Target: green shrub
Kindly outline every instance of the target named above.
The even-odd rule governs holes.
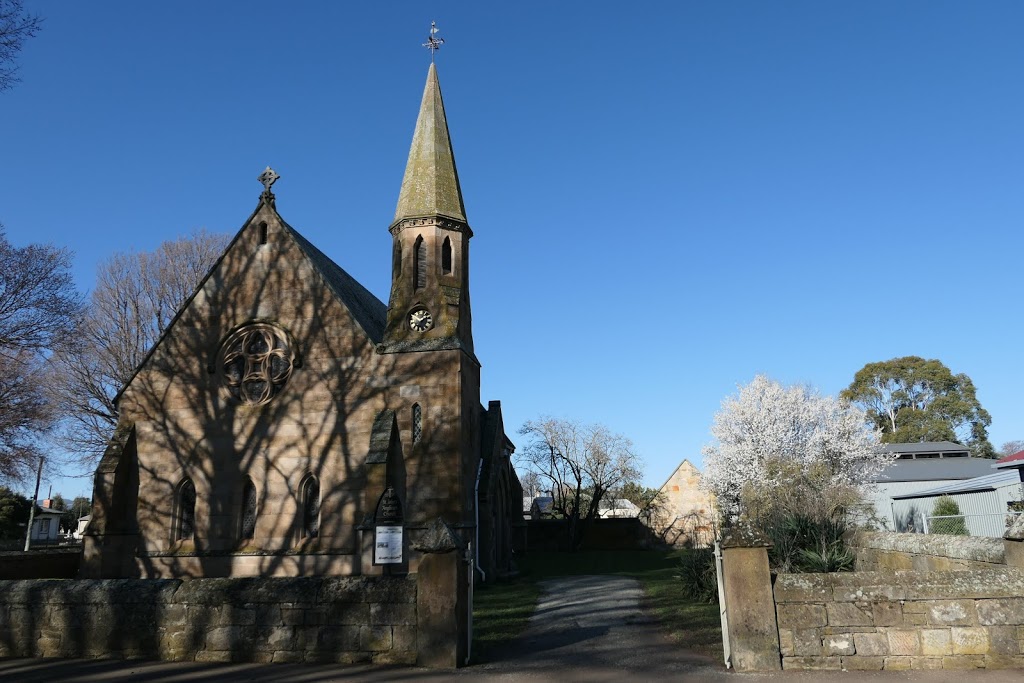
[[[695,602],[706,603],[718,603],[718,594],[717,579],[714,552],[711,548],[689,548],[682,551],[679,559],[678,572],[675,576],[682,584],[682,591],[685,597]]]
[[[790,515],[765,526],[765,533],[774,545],[769,550],[769,562],[774,572],[827,572],[852,571],[856,556],[847,548],[843,538],[847,526],[840,517],[820,520],[801,515]]]
[[[961,535],[969,535],[964,518],[960,516],[961,511],[957,502],[951,496],[943,495],[936,500],[933,510],[933,517],[942,517],[938,519],[931,519],[929,527],[931,533],[938,534]]]

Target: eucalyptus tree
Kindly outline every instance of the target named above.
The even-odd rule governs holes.
[[[992,419],[977,399],[975,386],[967,374],[955,374],[939,360],[908,356],[870,363],[857,372],[852,383],[841,393],[842,397],[865,408],[868,421],[882,431],[882,441],[888,443],[907,443],[931,441],[952,441],[969,446],[974,456],[991,458],[998,456],[988,438],[987,429]]]

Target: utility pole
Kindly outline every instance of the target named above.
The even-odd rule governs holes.
[[[37,471],[37,476],[34,493],[31,500],[30,515],[26,531],[25,544],[24,549],[26,552],[30,550],[31,533],[35,510],[40,484],[42,468],[45,458],[41,456]]]

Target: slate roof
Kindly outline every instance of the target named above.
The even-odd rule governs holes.
[[[335,294],[346,306],[373,342],[378,343],[382,342],[386,321],[387,306],[298,232],[282,220],[286,228],[291,234]]]
[[[961,457],[959,458],[941,458],[913,460],[896,460],[889,466],[874,480],[879,483],[940,480],[960,480],[969,479],[991,473],[992,460],[980,458]]]
[[[947,494],[965,493],[989,491],[1008,485],[1020,483],[1019,475],[1013,471],[985,475],[962,481],[949,483],[920,491],[899,495],[891,496],[895,500],[901,500],[925,497],[932,497]]]

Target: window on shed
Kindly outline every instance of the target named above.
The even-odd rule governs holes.
[[[414,404],[412,408],[412,435],[414,444],[418,443],[421,439],[422,433],[422,412],[420,404]]]
[[[247,478],[243,488],[242,507],[242,513],[240,535],[240,539],[250,539],[254,538],[257,513],[257,495],[256,488],[251,479]]]
[[[301,533],[303,538],[312,538],[318,536],[319,526],[320,496],[320,487],[317,478],[310,475],[304,482],[301,489],[302,517],[302,526]]]
[[[414,250],[415,264],[414,273],[415,283],[415,289],[420,289],[426,287],[426,274],[427,262],[426,246],[422,236],[418,236],[415,242]]]
[[[190,479],[186,479],[179,485],[176,503],[176,513],[174,521],[174,540],[188,540],[194,538],[195,520],[196,490]]]
[[[452,271],[452,247],[450,238],[446,237],[444,240],[442,247],[442,272],[449,275]]]

